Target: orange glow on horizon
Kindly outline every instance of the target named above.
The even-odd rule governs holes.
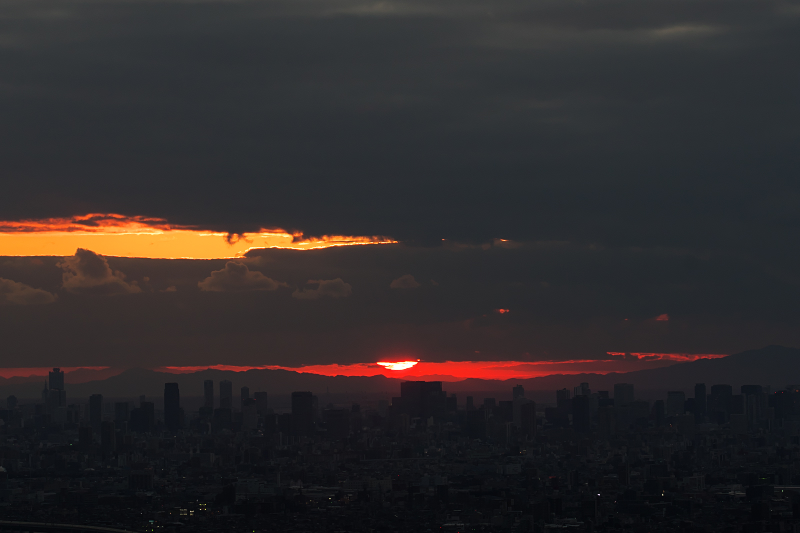
[[[69,218],[54,218],[38,220],[0,221],[0,256],[71,256],[79,248],[89,249],[98,254],[107,256],[161,259],[225,259],[241,257],[252,249],[273,248],[307,250],[350,245],[391,244],[398,242],[382,236],[342,236],[332,235],[304,238],[302,233],[289,233],[281,229],[262,229],[258,232],[236,235],[194,227],[170,224],[165,219],[113,214],[88,214]]]
[[[404,379],[424,379],[446,381],[457,381],[471,378],[493,380],[526,379],[558,374],[578,374],[587,373],[606,374],[614,372],[626,372],[650,368],[655,368],[705,358],[723,358],[728,354],[630,353],[614,352],[609,359],[552,361],[457,361],[431,362],[413,361],[368,363],[315,365],[306,365],[298,367],[290,367],[275,365],[247,366],[218,365],[206,366],[167,366],[155,370],[168,373],[193,373],[209,369],[242,372],[259,369],[282,370],[329,376],[380,376]],[[394,369],[389,365],[410,364],[407,368]]]

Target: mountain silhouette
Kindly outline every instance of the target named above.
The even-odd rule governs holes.
[[[680,390],[691,391],[696,383],[733,385],[735,391],[743,384],[771,385],[774,391],[791,384],[800,384],[800,349],[777,346],[769,346],[762,349],[746,351],[721,358],[697,360],[660,368],[622,373],[599,374],[593,373],[564,375],[560,374],[527,379],[493,380],[469,379],[445,383],[444,388],[450,392],[500,391],[510,393],[511,387],[520,383],[526,390],[537,391],[557,390],[566,387],[570,389],[582,382],[588,382],[592,390],[612,390],[615,383],[633,383],[637,390],[650,390],[655,391]],[[162,397],[165,382],[178,382],[182,396],[202,396],[204,380],[230,380],[233,384],[235,397],[240,386],[248,386],[252,392],[262,390],[274,395],[283,395],[300,390],[307,390],[317,393],[329,392],[335,394],[381,393],[390,396],[399,395],[400,383],[406,379],[377,376],[368,377],[328,376],[285,370],[254,369],[243,372],[208,370],[184,374],[173,374],[138,368],[134,368],[104,379],[67,385],[68,398],[77,400],[98,392],[109,398],[134,398],[143,394],[149,397]],[[20,398],[38,398],[42,388],[42,377],[35,381],[23,382],[13,379],[0,379],[0,398],[12,394]]]

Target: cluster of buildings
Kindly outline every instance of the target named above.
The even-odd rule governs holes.
[[[164,384],[163,408],[148,400],[107,402],[97,394],[84,403],[65,405],[63,375],[55,368],[41,402],[22,402],[10,396],[0,418],[0,506],[5,520],[88,525],[145,532],[164,531],[398,531],[659,532],[800,533],[800,391],[792,387],[771,391],[768,387],[745,386],[736,395],[728,385],[696,386],[692,398],[677,390],[651,402],[638,398],[632,384],[618,384],[613,391],[592,392],[587,383],[556,392],[551,402],[534,402],[519,385],[498,398],[447,394],[441,382],[404,382],[397,397],[345,405],[322,404],[312,392],[293,392],[290,409],[276,411],[269,406],[267,394],[243,388],[235,403],[232,383],[205,381],[199,409],[184,412],[177,383]]]

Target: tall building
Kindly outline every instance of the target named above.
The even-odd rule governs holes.
[[[446,405],[446,392],[442,390],[442,381],[436,381],[428,382],[426,381],[409,381],[401,383],[401,394],[398,405],[399,411],[413,417],[427,418],[444,412]]]
[[[525,403],[520,406],[520,413],[521,417],[520,422],[520,427],[524,434],[530,438],[534,438],[536,435],[536,406],[535,402],[531,401]]]
[[[102,416],[103,396],[100,394],[92,394],[89,399],[89,417],[91,426],[96,432],[100,431]]]
[[[242,429],[247,430],[253,430],[257,428],[258,424],[258,414],[256,400],[248,398],[242,398]]]
[[[249,387],[243,386],[245,387],[241,387],[240,392],[241,397],[240,398],[240,407],[243,407],[244,405],[245,400],[250,399],[250,392]]]
[[[590,431],[591,416],[590,405],[590,399],[588,395],[581,394],[572,398],[573,418],[573,424],[575,431],[586,433]]]
[[[557,408],[564,410],[569,411],[571,399],[571,392],[565,388],[557,391],[556,392]]]
[[[702,420],[707,414],[707,396],[705,383],[696,383],[694,390],[694,395],[695,417]]]
[[[175,430],[179,429],[181,421],[180,399],[178,383],[166,383],[164,390],[164,418],[166,427],[171,430]]]
[[[102,448],[105,453],[111,453],[115,451],[116,447],[116,435],[115,426],[113,421],[103,421],[101,425],[101,444]]]
[[[523,386],[518,384],[514,388],[513,386],[512,394],[512,398],[513,400],[517,400],[519,398],[525,397],[525,393],[524,388]]]
[[[591,393],[588,383],[584,382],[578,386],[574,387],[573,391],[573,395],[577,397],[578,396],[589,396]]]
[[[64,381],[64,372],[59,369],[61,368],[54,368],[49,374],[49,389],[65,390]]]
[[[732,386],[724,384],[712,385],[708,401],[707,409],[710,418],[713,422],[724,423],[728,421],[728,417],[731,411],[732,395]]]
[[[266,414],[268,407],[268,392],[259,391],[254,393],[254,396],[256,403],[257,410],[259,414]]]
[[[666,405],[666,416],[679,416],[684,414],[685,396],[684,391],[668,391]]]
[[[295,435],[309,435],[313,432],[314,421],[313,396],[311,392],[304,391],[292,392],[291,399],[292,431]]]
[[[117,429],[123,429],[128,421],[129,419],[129,402],[115,402],[115,422]]]
[[[232,409],[232,384],[229,380],[220,381],[220,408],[225,409]]]
[[[614,384],[614,407],[624,407],[634,402],[634,384],[621,383],[621,384]]]
[[[214,384],[213,380],[204,380],[204,402],[203,406],[209,409],[213,410],[214,406]]]

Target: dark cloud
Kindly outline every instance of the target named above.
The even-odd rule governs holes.
[[[786,272],[797,271],[797,253],[785,251],[785,243],[797,241],[800,222],[797,212],[800,129],[798,91],[800,14],[793,2],[769,0],[718,1],[552,0],[440,1],[312,0],[304,3],[243,1],[93,3],[80,0],[10,1],[0,7],[3,22],[0,149],[6,180],[0,210],[6,218],[101,211],[163,216],[176,223],[202,224],[235,234],[263,226],[302,230],[309,234],[384,234],[411,242],[431,243],[443,238],[477,242],[499,237],[526,241],[553,240],[621,246],[724,250],[772,263]]]
[[[0,305],[40,305],[52,303],[57,299],[56,295],[41,289],[37,289],[25,284],[6,279],[0,278]]]
[[[395,289],[412,289],[417,288],[421,286],[421,284],[415,280],[414,276],[410,274],[407,274],[393,280],[390,284],[390,288]]]
[[[328,280],[309,280],[307,284],[312,285],[316,285],[316,288],[310,288],[296,289],[292,294],[293,297],[299,299],[316,299],[324,297],[339,298],[343,298],[352,295],[352,286],[339,278]]]
[[[209,277],[198,283],[198,287],[203,291],[229,292],[234,291],[251,291],[255,290],[270,291],[274,291],[281,287],[288,287],[285,283],[278,282],[268,277],[257,271],[250,271],[247,265],[239,262],[229,261],[222,270],[213,271]],[[172,290],[176,290],[174,286],[166,288],[166,291]]]
[[[343,280],[339,288],[350,285],[352,294],[343,298],[319,297],[312,301],[295,298],[290,290],[203,293],[196,285],[214,271],[224,270],[228,261],[153,260],[106,257],[109,267],[139,281],[148,276],[153,289],[132,298],[84,298],[65,293],[54,306],[0,306],[0,333],[9,352],[19,354],[30,366],[137,365],[251,364],[350,363],[411,358],[435,361],[479,359],[524,361],[608,358],[606,352],[635,353],[732,353],[769,344],[800,345],[800,286],[763,265],[726,253],[697,254],[685,250],[608,247],[546,242],[514,245],[415,247],[403,245],[342,247],[316,251],[260,250],[243,260],[252,269],[254,264],[268,265],[270,277],[319,296],[320,284],[307,284],[308,280]],[[56,258],[41,258],[43,264],[33,269],[25,258],[0,259],[0,275],[52,293],[60,289],[62,272]],[[435,290],[396,291],[387,285],[400,272],[413,272],[417,280],[440,279]],[[173,285],[178,292],[160,292]],[[670,321],[655,320],[666,313]]]
[[[102,294],[106,295],[139,293],[141,289],[135,281],[130,283],[125,281],[126,275],[119,271],[114,271],[109,267],[107,259],[89,250],[78,248],[74,256],[64,258],[57,264],[63,271],[63,289],[69,292],[79,294]]]

